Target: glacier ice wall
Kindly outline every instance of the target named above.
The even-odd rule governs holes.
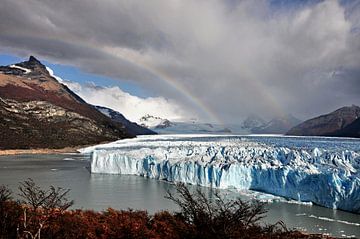
[[[85,149],[84,152],[91,153],[91,172],[95,173],[140,175],[146,177],[174,182],[182,182],[196,185],[219,188],[251,189],[306,202],[310,202],[330,208],[339,209],[360,213],[360,152],[347,149],[337,149],[311,148],[275,146],[271,144],[256,142],[256,138],[226,137],[215,138],[207,137],[198,138],[169,136],[148,136],[143,138],[127,140]]]

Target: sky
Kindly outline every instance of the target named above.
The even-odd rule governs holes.
[[[77,93],[92,104],[104,105],[119,111],[134,122],[147,113],[165,118],[181,120],[196,119],[206,122],[216,122],[237,123],[248,115],[255,114],[267,118],[288,114],[304,119],[326,113],[346,105],[360,104],[360,0],[354,0],[189,0],[104,0],[100,2],[93,0],[26,0],[3,0],[0,6],[0,64],[9,64],[33,55],[45,63]]]

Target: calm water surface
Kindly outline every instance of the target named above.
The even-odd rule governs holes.
[[[90,174],[88,167],[89,163],[83,156],[70,154],[66,155],[34,155],[0,156],[0,184],[8,185],[17,194],[18,183],[32,177],[37,184],[46,187],[53,185],[71,189],[69,197],[75,200],[74,208],[102,210],[110,207],[118,209],[125,209],[130,208],[146,210],[151,213],[161,210],[177,210],[176,206],[170,201],[164,198],[168,190],[174,193],[174,186],[168,183],[136,176],[128,175],[108,175]],[[282,202],[274,202],[266,205],[269,211],[264,223],[274,223],[281,220],[290,228],[296,227],[310,232],[319,233],[327,233],[339,237],[355,237],[360,238],[360,215],[350,213],[337,210],[333,210],[321,207],[293,204]],[[228,197],[237,197],[239,192],[221,191]],[[211,196],[211,189],[202,189],[210,196]],[[192,185],[192,189],[197,188]],[[243,195],[244,199],[248,197]]]

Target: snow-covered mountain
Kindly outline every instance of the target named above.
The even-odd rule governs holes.
[[[252,190],[264,192],[292,199],[301,202],[310,202],[330,208],[339,209],[360,213],[360,141],[315,137],[288,137],[280,136],[274,137],[252,136],[168,135],[157,135],[153,136],[141,136],[135,139],[121,140],[113,143],[91,147],[81,151],[85,153],[91,153],[91,173],[120,174],[130,174],[174,182],[182,182],[197,185],[218,188],[233,188],[241,190]]]
[[[142,126],[161,134],[209,134],[240,134],[244,135],[249,134],[284,134],[292,127],[301,121],[290,115],[283,116],[274,118],[267,122],[257,115],[251,115],[244,120],[240,119],[236,124],[222,124],[204,123],[193,120],[186,122],[182,122],[172,121],[158,117],[149,115],[146,115],[140,119],[138,123]]]
[[[144,116],[140,118],[139,123],[142,126],[151,129],[161,129],[170,127],[174,124],[167,119],[165,119],[147,114],[147,115]]]
[[[276,117],[272,119],[268,122],[260,126],[252,128],[251,132],[255,134],[284,134],[293,127],[302,122],[298,119],[291,115],[284,115],[282,116]]]
[[[242,126],[245,129],[249,129],[251,132],[251,128],[252,129],[264,126],[266,123],[266,121],[260,117],[256,115],[253,114],[249,116],[243,121]]]
[[[228,134],[233,132],[231,130],[222,125],[206,123],[201,123],[194,120],[189,122],[183,122],[171,121],[167,119],[163,119],[159,117],[148,115],[143,116],[138,122],[141,126],[146,127],[158,133],[163,134],[178,134],[201,133],[219,133],[221,134],[226,133]]]

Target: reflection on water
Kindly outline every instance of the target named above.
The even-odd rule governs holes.
[[[23,155],[19,156],[0,156],[0,184],[8,185],[17,194],[18,181],[19,182],[31,177],[38,185],[46,187],[53,185],[71,189],[69,197],[75,200],[74,208],[79,208],[101,210],[111,207],[118,209],[125,209],[130,208],[146,210],[151,213],[161,210],[175,210],[176,206],[170,201],[164,198],[168,190],[174,193],[174,186],[168,183],[136,176],[128,175],[108,175],[90,174],[88,169],[89,163],[80,155]],[[274,223],[281,220],[290,228],[296,227],[318,233],[330,233],[335,236],[349,236],[353,235],[360,238],[360,215],[314,206],[292,204],[281,202],[275,202],[267,205],[269,211],[265,220],[266,223]],[[240,194],[234,191],[221,191],[221,193],[230,198],[239,196]],[[207,195],[211,196],[211,189],[201,188]],[[198,187],[190,186],[191,190],[194,190]],[[241,195],[245,199],[249,197]]]

